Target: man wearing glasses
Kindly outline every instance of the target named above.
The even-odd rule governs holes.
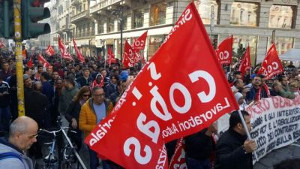
[[[34,169],[31,159],[24,154],[24,151],[28,150],[31,146],[31,145],[37,141],[38,126],[37,122],[32,119],[32,118],[24,116],[22,116],[13,121],[10,127],[8,141],[2,140],[1,138],[0,143],[0,164],[1,168],[10,169]]]

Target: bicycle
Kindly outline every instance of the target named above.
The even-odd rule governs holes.
[[[45,157],[44,160],[43,160],[45,164],[43,169],[57,169],[61,168],[65,169],[68,168],[72,168],[72,166],[77,160],[77,169],[79,169],[79,166],[84,169],[87,169],[85,165],[79,155],[76,149],[65,131],[65,129],[69,129],[69,127],[61,127],[61,123],[59,118],[59,128],[60,129],[56,130],[49,131],[45,129],[40,129],[40,133],[44,132],[52,135],[52,141],[49,143],[44,143],[50,145],[49,152]],[[65,138],[67,145],[66,143],[64,147],[62,146],[58,146],[56,147],[57,138],[60,138],[58,134],[62,134],[61,143],[63,144]],[[56,158],[55,150],[57,149],[58,158]],[[76,131],[72,131],[70,132],[74,132]]]

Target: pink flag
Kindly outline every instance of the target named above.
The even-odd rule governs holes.
[[[70,53],[68,53],[66,48],[62,41],[61,42],[61,38],[59,36],[58,39],[59,47],[61,54],[62,58],[70,60],[73,60],[73,58],[72,58]]]
[[[78,59],[79,60],[81,61],[79,62],[85,62],[85,60],[78,48],[76,43],[74,39],[73,40],[74,48],[76,52]]]
[[[110,67],[111,63],[116,63],[115,55],[113,53],[111,47],[108,47],[107,56],[108,54],[107,61]]]
[[[50,45],[49,45],[45,52],[48,56],[52,56],[56,53],[55,52],[52,46]]]
[[[38,56],[38,61],[42,63],[45,68],[46,66],[46,68],[50,66],[51,66],[47,60],[40,54]]]

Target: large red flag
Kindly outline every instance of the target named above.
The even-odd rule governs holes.
[[[74,48],[76,52],[78,59],[79,60],[81,61],[79,62],[85,62],[85,60],[78,48],[76,43],[74,39],[73,38],[73,42]]]
[[[49,45],[45,52],[48,56],[52,56],[56,53],[55,52],[52,46],[50,45]]]
[[[139,52],[140,50],[144,50],[146,42],[147,34],[148,31],[147,31],[143,33],[139,38],[134,41],[133,45],[133,49]]]
[[[222,41],[218,47],[218,49],[216,51],[217,56],[219,61],[221,65],[226,64],[231,64],[232,58],[232,50],[233,40],[233,36],[231,36]]]
[[[107,60],[110,67],[111,63],[116,63],[115,55],[113,53],[111,47],[109,47],[108,50],[107,55],[108,53],[108,57]]]
[[[251,68],[250,52],[250,47],[248,46],[241,62],[239,68],[239,70],[242,74],[243,77],[244,75],[246,71],[246,70]]]
[[[51,66],[49,62],[40,54],[38,56],[38,61],[42,63],[45,68],[46,66],[46,68],[50,66]]]
[[[178,140],[176,146],[174,154],[172,157],[170,164],[169,169],[187,169],[186,161],[185,150],[185,144],[183,138],[182,138]]]
[[[265,79],[269,79],[276,75],[283,73],[283,67],[281,62],[278,56],[278,55],[275,44],[273,43],[268,51],[266,56],[263,62],[262,63],[261,67],[258,72],[257,74],[262,74],[267,78]]]
[[[59,48],[61,53],[62,58],[70,60],[74,60],[73,59],[70,54],[70,52],[69,54],[65,46],[61,40],[61,39],[62,38],[58,37]]]
[[[129,43],[128,43],[126,39],[125,43],[124,48],[123,58],[122,56],[123,61],[122,59],[123,67],[126,68],[133,67],[135,65],[136,61],[136,57],[135,57],[136,55],[133,49]]]
[[[147,64],[143,68],[134,81],[124,93],[114,108],[111,115],[95,127],[85,141],[96,152],[128,169],[168,168],[167,163],[167,155],[164,143],[176,139],[195,133],[207,127],[224,114],[238,109],[238,106],[232,93],[212,47],[204,26],[201,20],[194,3],[191,3],[182,14],[172,30],[160,48]]]

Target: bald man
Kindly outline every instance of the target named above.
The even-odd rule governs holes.
[[[31,159],[24,154],[24,151],[28,150],[31,146],[31,145],[37,141],[38,126],[37,122],[32,119],[32,118],[24,116],[22,116],[13,121],[10,126],[8,142],[4,140],[0,140],[0,169],[33,169],[33,165]]]

